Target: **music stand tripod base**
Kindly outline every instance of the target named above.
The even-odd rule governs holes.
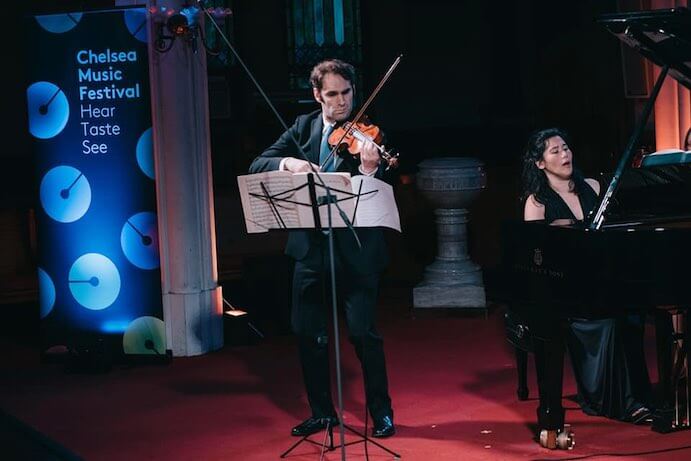
[[[308,438],[314,434],[309,434],[302,437],[289,448],[280,455],[280,458],[285,458],[286,456],[303,442],[307,442],[322,447],[322,451],[334,451],[336,447],[334,446],[333,435],[333,427],[329,424],[326,429],[327,433],[325,438],[323,442],[321,443],[316,442]],[[329,445],[326,444],[327,436],[328,437]]]
[[[284,458],[302,443],[307,442],[322,447],[322,451],[333,451],[341,447],[341,445],[335,446],[333,438],[333,426],[328,425],[326,429],[327,433],[322,444],[308,438],[313,434],[304,436],[279,456],[280,458]],[[343,427],[350,432],[359,436],[361,440],[356,440],[344,443],[344,446],[348,446],[360,443],[370,443],[392,455],[394,460],[398,460],[402,459],[401,455],[391,450],[356,430],[348,425],[344,424]],[[326,443],[328,438],[328,446]]]

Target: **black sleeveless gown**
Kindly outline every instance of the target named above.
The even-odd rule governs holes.
[[[628,421],[636,421],[631,415],[644,407],[650,408],[652,392],[643,350],[644,318],[639,315],[624,315],[614,318],[592,320],[580,319],[571,319],[566,343],[568,348],[578,389],[579,404],[585,413]],[[545,221],[550,223],[558,219],[569,219],[577,221],[571,210],[561,197],[550,188],[545,197]],[[584,217],[597,205],[597,194],[583,179],[578,179],[575,185]]]

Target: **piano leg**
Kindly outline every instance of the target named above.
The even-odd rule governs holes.
[[[691,428],[691,410],[689,372],[689,350],[691,347],[691,335],[688,327],[687,326],[688,308],[683,308],[679,311],[678,315],[680,319],[681,330],[678,334],[682,339],[682,345],[681,349],[682,353],[683,367],[679,376],[680,385],[678,386],[683,394],[685,403],[684,414],[684,428],[687,429]]]
[[[535,338],[534,345],[535,359],[540,403],[537,412],[540,444],[545,448],[554,449],[571,449],[575,443],[573,433],[564,427],[565,412],[562,405],[563,366],[564,358],[564,345],[562,337],[545,340]]]
[[[516,347],[515,350],[516,361],[518,380],[517,396],[520,401],[524,401],[528,399],[529,393],[527,382],[528,353],[520,348]]]
[[[689,330],[686,326],[687,308],[679,308],[674,310],[662,310],[656,311],[656,333],[660,395],[660,408],[656,413],[653,425],[653,430],[663,433],[691,428],[691,417],[690,413],[688,355],[690,344]]]
[[[675,408],[673,395],[672,376],[672,359],[674,338],[673,340],[672,316],[669,311],[659,309],[655,311],[655,321],[657,360],[659,404],[654,416],[652,430],[662,433],[672,432],[674,425]]]
[[[539,429],[556,430],[562,430],[564,425],[564,410],[561,403],[562,395],[564,349],[563,343],[560,339],[550,340],[536,339],[534,345],[539,397],[539,405],[537,412]]]

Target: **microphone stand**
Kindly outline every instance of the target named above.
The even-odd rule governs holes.
[[[341,457],[342,461],[346,461],[346,446],[354,443],[365,442],[365,450],[368,437],[345,425],[343,421],[343,405],[339,329],[337,310],[336,282],[332,214],[331,203],[335,206],[344,222],[355,238],[358,248],[361,249],[361,243],[353,226],[348,217],[334,198],[330,188],[323,179],[318,170],[313,167],[306,152],[301,146],[293,134],[291,132],[291,138],[303,160],[307,161],[312,172],[326,192],[327,202],[327,226],[328,234],[332,311],[334,334],[334,343],[336,366],[337,395]],[[285,132],[289,132],[289,128],[237,51],[211,15],[202,5],[202,0],[196,0],[197,5],[214,27],[227,47],[231,51],[279,121]],[[370,96],[357,115],[352,125],[363,115],[365,110],[399,63],[402,56],[398,57]],[[346,429],[359,435],[364,439],[355,442],[345,443],[345,429]],[[332,427],[328,426],[331,445],[327,447],[325,442],[321,444],[322,448],[322,456],[325,449],[334,450],[332,432]],[[305,436],[286,451],[279,457],[283,458],[302,442],[306,440],[311,441]],[[373,441],[369,441],[393,455],[395,459],[400,459],[400,455]],[[332,157],[338,148],[339,142],[332,149],[326,162]]]

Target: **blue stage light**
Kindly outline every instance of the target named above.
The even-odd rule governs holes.
[[[130,322],[129,320],[109,320],[102,323],[100,330],[104,333],[121,333],[125,332]]]

